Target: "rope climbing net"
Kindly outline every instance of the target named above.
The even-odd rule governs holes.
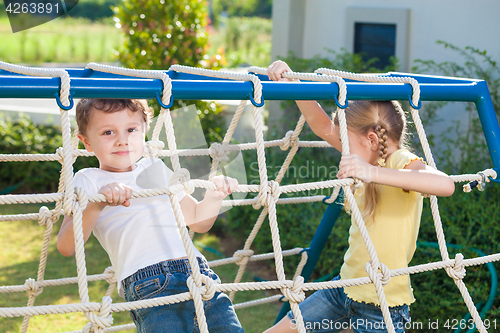
[[[86,66],[92,71],[162,81],[162,94],[156,96],[161,109],[150,141],[146,142],[145,156],[170,158],[174,175],[167,187],[135,191],[131,198],[142,198],[160,195],[169,195],[177,224],[193,273],[188,279],[189,292],[163,297],[131,302],[113,303],[110,297],[117,283],[113,268],[109,267],[101,274],[87,275],[82,225],[82,213],[89,202],[105,202],[104,195],[88,195],[73,184],[73,164],[77,157],[94,155],[78,148],[78,138],[71,133],[68,111],[74,105],[70,93],[70,76],[65,70],[30,68],[0,62],[0,69],[14,73],[31,76],[60,77],[60,91],[55,98],[60,108],[63,144],[54,154],[0,154],[0,162],[25,161],[59,161],[62,166],[57,193],[13,195],[0,195],[0,205],[32,203],[55,203],[55,209],[41,208],[38,213],[10,215],[0,215],[0,222],[37,220],[45,229],[37,277],[27,279],[24,285],[0,286],[0,293],[28,292],[27,306],[0,308],[0,317],[24,317],[20,332],[27,332],[30,316],[82,312],[89,321],[79,332],[112,332],[133,328],[133,324],[113,326],[112,313],[181,302],[194,301],[200,332],[208,332],[202,301],[211,299],[216,292],[228,292],[233,300],[237,291],[260,290],[280,290],[281,295],[234,305],[236,309],[274,301],[284,298],[290,302],[299,332],[306,332],[298,304],[304,300],[306,291],[371,284],[375,286],[388,332],[395,332],[383,288],[395,276],[414,274],[431,270],[444,269],[458,287],[478,330],[483,333],[487,331],[463,281],[467,267],[500,260],[500,253],[465,260],[461,253],[451,260],[447,248],[436,197],[429,196],[441,257],[441,261],[390,270],[380,262],[350,188],[357,185],[357,179],[338,179],[290,185],[280,185],[299,147],[331,147],[323,141],[300,141],[299,137],[306,119],[301,115],[294,129],[287,132],[282,140],[264,141],[262,107],[264,103],[262,83],[257,74],[266,74],[266,69],[251,67],[248,73],[232,73],[173,65],[171,71],[228,80],[252,82],[254,92],[249,97],[254,107],[255,142],[239,144],[230,143],[248,100],[241,101],[221,143],[213,143],[209,149],[178,149],[170,109],[173,99],[171,78],[164,72],[128,69],[91,63]],[[252,205],[260,214],[243,247],[231,257],[210,262],[211,267],[234,263],[239,266],[234,283],[216,284],[201,273],[191,243],[192,234],[187,229],[176,194],[181,191],[192,194],[195,188],[216,189],[210,180],[216,175],[219,165],[230,151],[256,150],[259,169],[259,185],[240,184],[236,192],[256,193],[255,198],[223,201],[224,206]],[[328,204],[334,202],[341,188],[352,210],[353,220],[358,226],[370,257],[365,267],[369,276],[356,279],[307,283],[300,274],[307,261],[307,249],[301,248],[283,250],[280,241],[276,205],[322,201],[326,198]],[[393,77],[385,75],[362,75],[321,68],[312,73],[283,73],[285,78],[333,83],[338,86],[338,93],[335,97],[340,126],[342,154],[350,154],[344,109],[347,105],[347,87],[345,79],[378,83],[398,83],[412,86],[412,94],[410,98],[411,113],[428,164],[436,167],[418,111],[420,104],[420,85],[413,77]],[[73,216],[77,277],[48,280],[44,279],[50,237],[53,226],[62,215]],[[47,286],[57,286],[77,283],[80,304],[34,306],[35,300]],[[241,282],[248,262],[274,258],[277,281]],[[209,180],[191,179],[189,171],[181,167],[179,156],[208,156],[212,158]],[[269,179],[266,165],[265,148],[279,147],[288,154],[275,179]],[[252,244],[266,217],[269,221],[273,252],[265,254],[253,254]],[[455,182],[477,182],[481,186],[497,176],[492,168],[474,174],[451,176]],[[106,280],[110,285],[101,303],[89,302],[88,282]],[[283,256],[298,255],[302,256],[293,278],[287,279],[284,271]],[[319,189],[331,189],[331,196],[311,196],[288,198],[280,198],[281,194],[292,193]],[[159,138],[164,129],[168,150]]]

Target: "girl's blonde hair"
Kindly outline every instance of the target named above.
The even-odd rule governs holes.
[[[349,101],[349,106],[345,110],[346,122],[349,130],[361,135],[367,134],[371,129],[375,132],[379,139],[379,157],[385,162],[387,155],[389,139],[391,139],[398,144],[398,149],[406,148],[407,138],[407,130],[405,114],[399,102],[395,101]],[[378,198],[379,184],[370,183],[365,185],[365,197],[364,208],[362,212],[363,218],[368,219],[373,217]],[[340,125],[336,112],[332,117],[336,127]],[[347,203],[346,210],[350,211]]]

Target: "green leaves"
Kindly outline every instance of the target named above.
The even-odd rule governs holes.
[[[14,122],[0,113],[0,135],[3,139],[0,142],[0,154],[18,154],[25,153],[29,154],[40,153],[55,153],[56,149],[62,145],[61,130],[53,126],[36,126],[27,115],[19,112],[19,119]],[[5,190],[10,187],[14,186],[12,190],[23,181],[22,187],[29,191],[37,190],[42,191],[56,191],[60,166],[59,162],[1,162],[2,171],[0,174],[0,191]],[[29,182],[25,181],[30,178]]]
[[[52,125],[40,125],[33,123],[29,116],[19,112],[19,117],[14,121],[0,112],[0,150],[0,154],[22,154],[55,153],[57,149],[62,146],[62,139],[60,127]],[[26,193],[57,192],[60,172],[61,168],[61,164],[57,161],[41,162],[1,162],[0,167],[0,192],[11,193],[9,192]],[[81,158],[76,161],[75,169],[79,169],[83,167],[96,166],[96,159],[88,158]]]
[[[141,69],[167,69],[173,64],[180,64],[197,67],[203,57],[208,39],[208,35],[205,29],[208,23],[207,3],[201,0],[155,1],[126,0],[114,9],[116,20],[125,34],[124,48],[120,51],[119,60],[125,67]]]

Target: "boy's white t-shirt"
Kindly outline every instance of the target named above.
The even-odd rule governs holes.
[[[106,206],[101,212],[93,230],[95,236],[108,254],[118,281],[118,291],[120,296],[124,297],[124,290],[120,282],[140,269],[165,260],[180,258],[187,256],[177,225],[168,194],[154,197],[131,199],[129,207],[119,206]],[[133,171],[127,172],[110,172],[95,168],[83,169],[76,173],[74,180],[75,187],[80,187],[88,194],[97,194],[101,187],[114,182],[121,183],[131,187],[135,191],[168,186],[173,173],[160,159],[144,158],[137,162]],[[183,199],[185,192],[180,192],[176,194],[179,201]],[[199,251],[191,244],[197,257],[203,257]]]

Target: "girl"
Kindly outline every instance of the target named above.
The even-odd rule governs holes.
[[[405,149],[406,135],[406,124],[405,115],[399,103],[394,101],[349,101],[349,107],[345,110],[350,150],[350,154],[342,156],[337,175],[339,179],[354,177],[363,181],[364,185],[355,191],[355,198],[366,225],[380,261],[390,269],[407,267],[415,251],[422,209],[423,193],[438,196],[451,196],[455,188],[453,180],[445,174],[426,165],[423,160]],[[307,332],[338,332],[348,328],[358,332],[387,332],[375,289],[372,284],[318,291],[299,305]],[[404,332],[405,324],[410,321],[409,306],[414,300],[409,276],[391,277],[384,290],[396,332]],[[333,122],[316,101],[297,101],[298,106],[314,133],[341,152],[338,117],[334,115]],[[359,278],[369,276],[364,267],[370,258],[357,226],[353,221],[349,231],[349,244],[340,273],[334,280]],[[268,67],[268,77],[274,81],[289,81],[281,77],[282,73],[291,71],[287,64],[281,61],[276,61]],[[294,332],[296,327],[292,311],[267,332]]]

